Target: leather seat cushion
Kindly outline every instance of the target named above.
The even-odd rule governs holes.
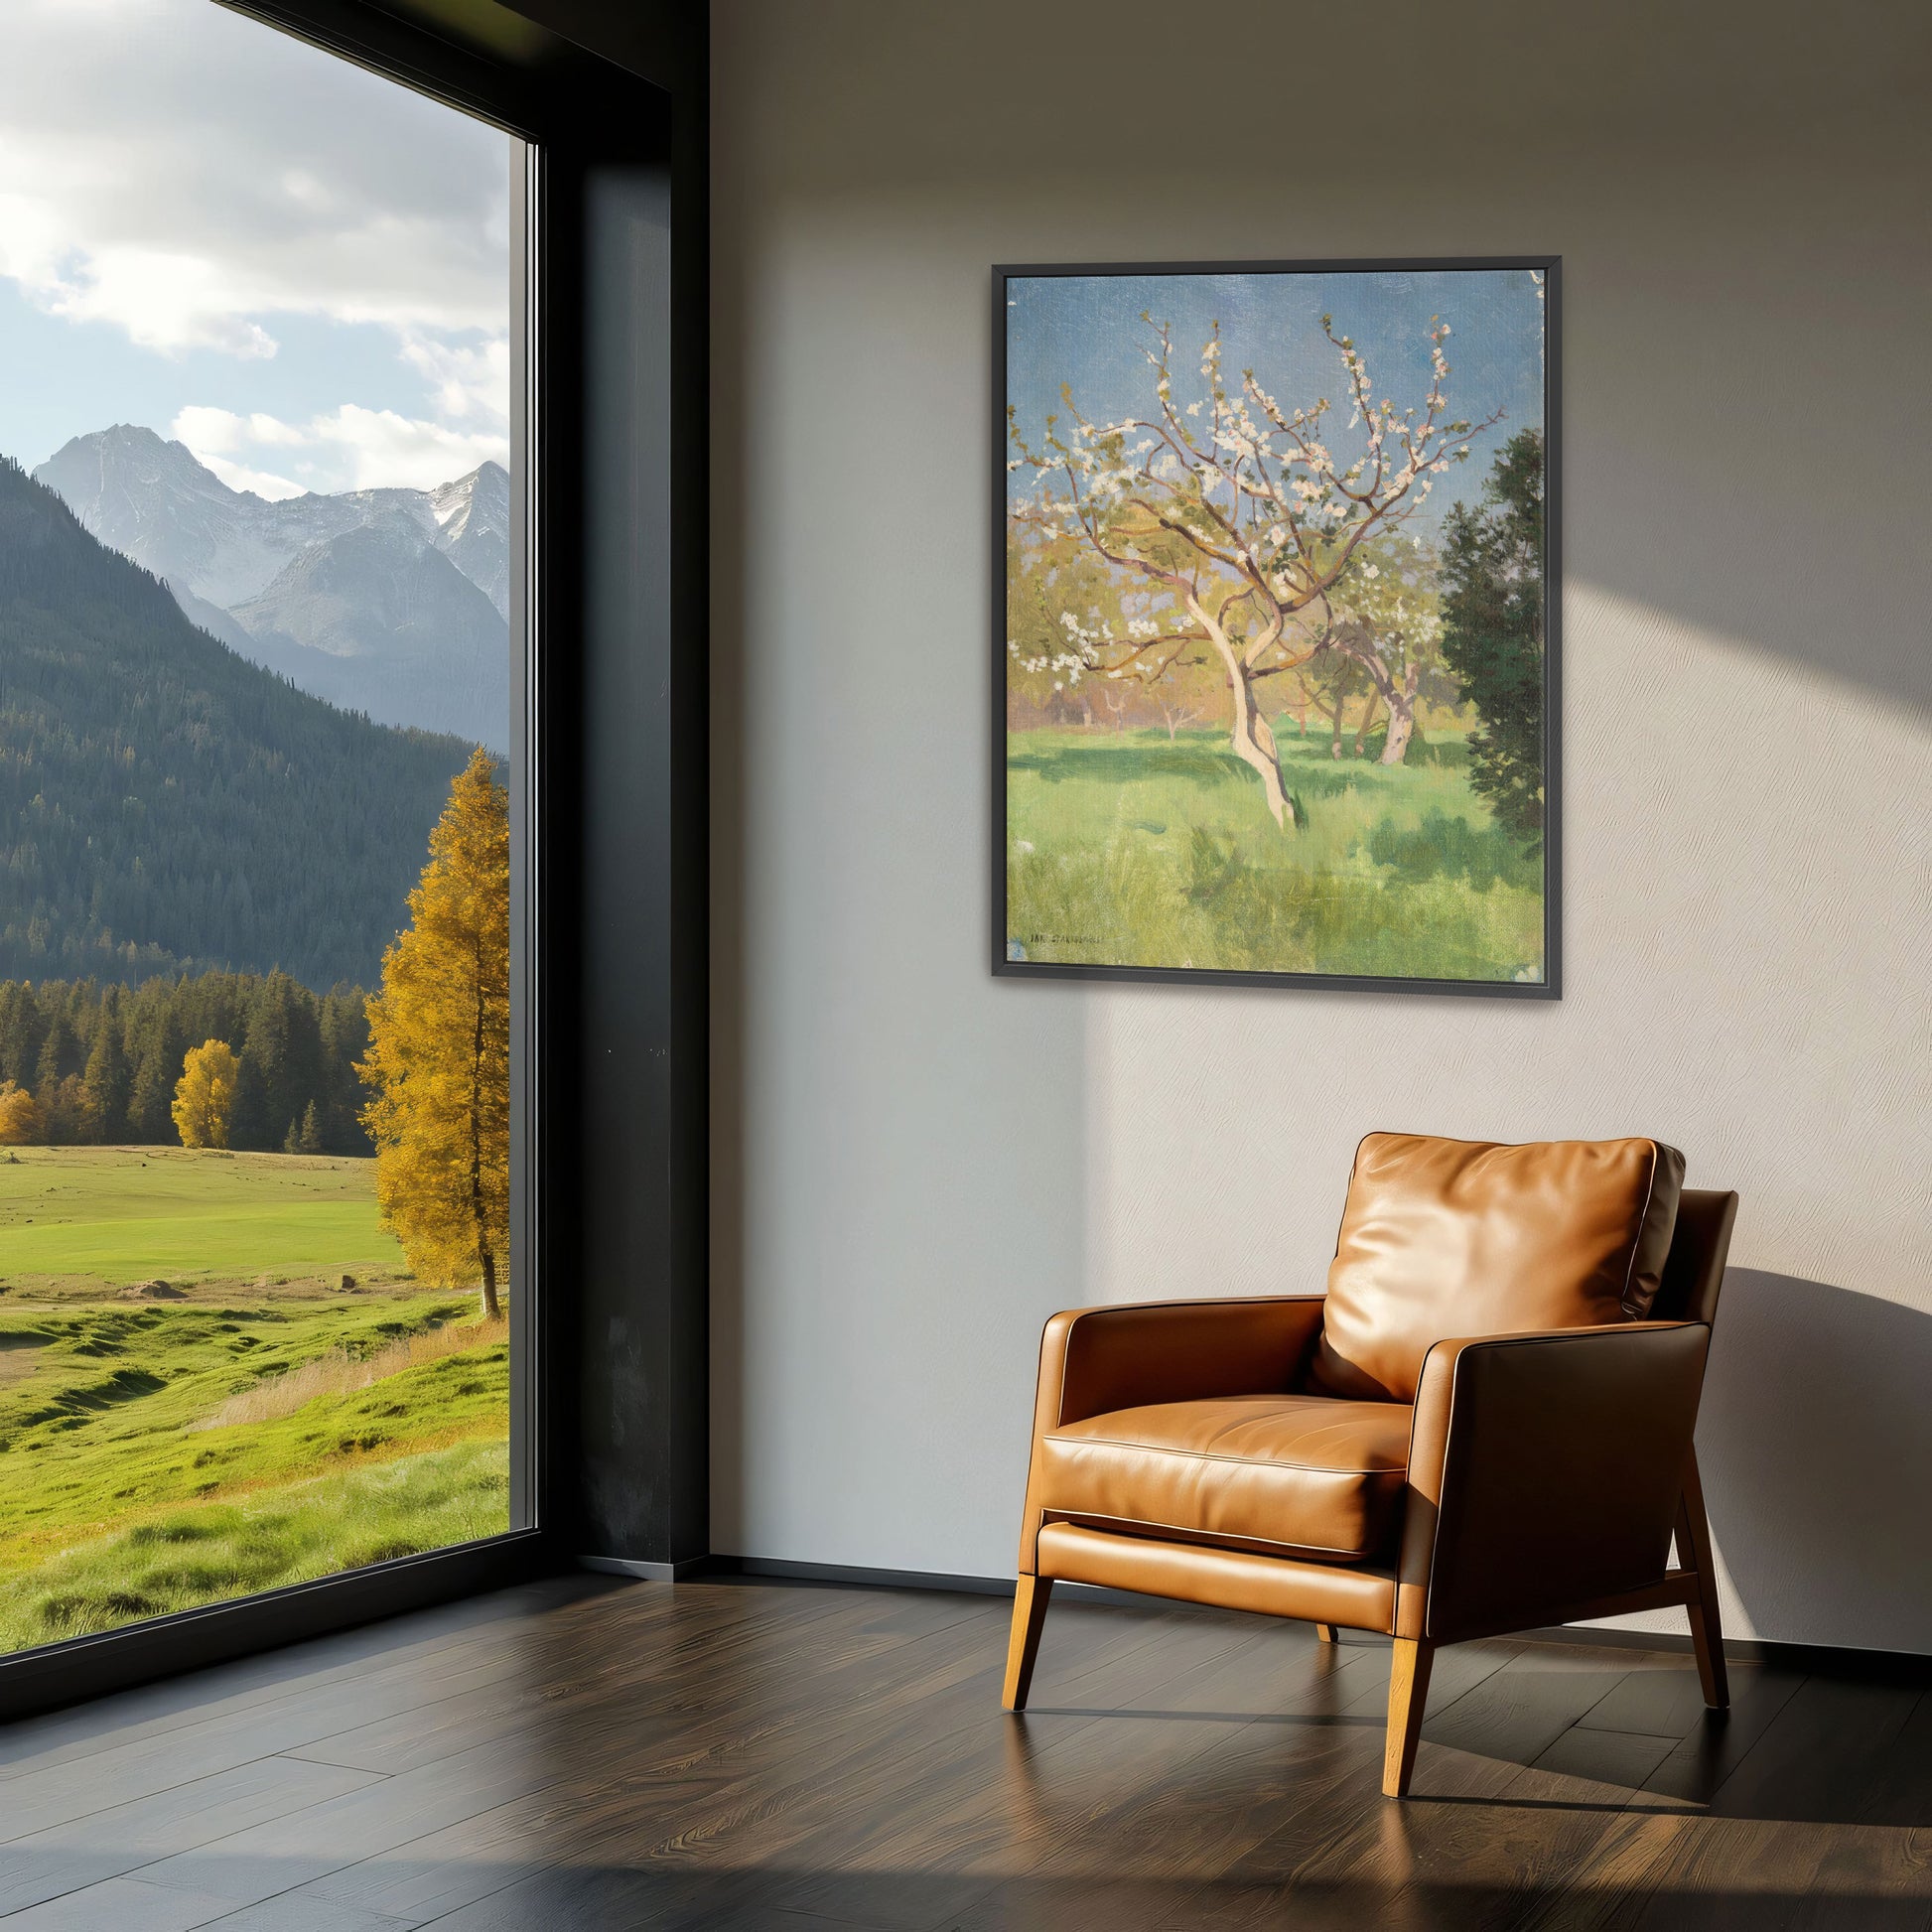
[[[1610,1323],[1644,1316],[1655,1298],[1673,1233],[1685,1163],[1677,1151],[1649,1139],[1498,1145],[1408,1135],[1370,1134],[1357,1151],[1307,1386],[1319,1394],[1355,1400],[1415,1401],[1424,1357],[1437,1340]]]
[[[1161,1404],[1108,1413],[1053,1429],[1039,1440],[1039,1505],[1046,1514],[1097,1526],[1352,1563],[1380,1555],[1394,1542],[1403,1501],[1412,1413],[1407,1405],[1342,1401],[1306,1395],[1266,1394]]]

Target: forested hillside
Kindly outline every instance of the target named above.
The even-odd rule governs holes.
[[[282,972],[264,976],[211,973],[193,978],[154,978],[133,989],[111,982],[0,982],[0,1145],[172,1145],[179,1137],[170,1111],[187,1050],[214,1038],[230,1044],[239,1061],[229,1139],[232,1149],[362,1155],[370,1148],[357,1116],[368,1096],[354,1069],[369,1042],[364,991],[345,985],[317,996]]]
[[[283,968],[311,988],[375,981],[383,948],[398,928],[451,780],[471,749],[456,739],[380,727],[301,693],[193,625],[158,580],[92,539],[54,493],[0,460],[0,978],[92,977],[132,983],[160,973]]]

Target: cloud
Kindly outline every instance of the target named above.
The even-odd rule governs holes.
[[[456,418],[490,417],[500,422],[506,420],[509,389],[509,345],[506,337],[498,336],[478,344],[440,341],[418,336],[403,339],[402,357],[420,372],[430,384],[438,406],[447,416]]]
[[[194,404],[177,413],[169,433],[232,487],[276,499],[312,490],[329,492],[382,486],[432,487],[466,474],[487,461],[508,465],[509,438],[498,426],[462,430],[440,422],[345,403],[298,426],[258,412],[245,416],[219,408]]]
[[[301,430],[260,412],[245,417],[221,408],[194,404],[178,412],[170,432],[232,488],[275,499],[297,495],[314,486],[270,470],[258,469],[240,459],[244,453],[252,455],[260,449],[298,447],[306,440]]]
[[[313,486],[270,472],[257,470],[231,460],[209,456],[203,459],[207,467],[232,489],[257,495],[269,500],[279,500],[304,494]]]
[[[0,94],[0,268],[52,314],[118,325],[134,342],[166,353],[205,347],[252,358],[275,353],[275,318],[299,314],[389,326],[407,343],[431,343],[448,332],[502,331],[507,306],[508,137],[204,0],[11,0]]]
[[[0,271],[47,315],[119,329],[132,344],[181,365],[172,433],[231,486],[269,496],[395,484],[430,486],[508,455],[509,174],[512,144],[502,133],[205,0],[6,0],[6,61],[0,65]],[[420,407],[378,408],[333,399],[355,391],[315,323],[386,329],[399,362],[423,387]],[[280,356],[290,339],[302,346],[272,378],[290,419],[211,406],[243,393],[193,351],[233,358],[241,385],[240,366]],[[76,335],[69,381],[83,408],[90,350]],[[406,377],[379,399],[398,402],[413,385]]]
[[[435,422],[409,419],[393,411],[368,409],[346,402],[330,415],[318,417],[312,427],[318,442],[339,452],[353,464],[354,487],[374,486],[378,481],[426,488],[468,473],[486,460],[507,466],[510,453],[508,436],[492,431],[461,432]]]
[[[246,416],[216,407],[191,405],[178,412],[173,425],[173,434],[200,454],[206,450],[229,455],[247,443],[277,445],[297,445],[305,441],[304,432],[268,414],[256,412]]]

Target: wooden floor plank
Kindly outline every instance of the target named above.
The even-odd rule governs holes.
[[[1789,1819],[1810,1822],[1855,1822],[1873,1797],[1886,1750],[1899,1737],[1913,1714],[1917,1694],[1882,1682],[1841,1681],[1812,1677],[1787,1701],[1712,1796],[1709,1810],[1720,1816]]]
[[[467,1644],[481,1652],[541,1624],[550,1613],[575,1601],[609,1596],[627,1588],[621,1580],[583,1575],[550,1579],[356,1628],[32,1718],[0,1725],[0,1795],[10,1778],[39,1774],[59,1763],[94,1755],[108,1742],[119,1748],[182,1726],[197,1725],[286,1699],[297,1681],[316,1689],[357,1681],[372,1671],[407,1670],[414,1661]]]
[[[567,1871],[543,1873],[449,1919],[462,1932],[523,1924],[534,1913],[571,1922],[647,1926],[703,1924],[723,1910],[801,1909],[873,1923],[926,1922],[994,1878],[954,1859],[932,1874],[895,1870],[883,1879],[856,1865],[862,1855],[851,1841],[872,1831],[870,1819],[898,1810],[917,1778],[946,1772],[942,1743],[966,1725],[1003,1753],[1011,1736],[1033,1724],[998,1712],[998,1668],[1005,1630],[999,1626],[971,1672],[926,1686],[917,1724],[885,1700],[874,1710],[841,1710],[823,1734],[807,1730],[788,1740],[784,1758],[745,1764],[744,1775],[651,1818],[637,1811],[603,1838],[580,1848]],[[1180,1615],[1169,1620],[1167,1642],[1152,1645],[1144,1628],[1113,1626],[1131,1647],[1120,1671],[1103,1674],[1115,1690],[1150,1696],[1192,1669],[1210,1668],[1253,1640],[1252,1620]],[[1047,1716],[1073,1737],[1093,1725],[1095,1713],[1074,1709]],[[1102,1680],[1099,1669],[1067,1671],[1062,1654],[1052,1683]],[[830,1908],[810,1895],[826,1877],[838,1884],[842,1902]]]
[[[0,1925],[39,1932],[395,1932],[433,1924],[443,1932],[1137,1932],[1173,1926],[1509,1932],[1932,1932],[1932,1702],[1917,1679],[1852,1681],[1739,1664],[1727,1717],[1707,1717],[1683,1656],[1518,1642],[1451,1646],[1439,1653],[1412,1800],[1384,1802],[1377,1785],[1390,1650],[1372,1641],[1318,1646],[1302,1626],[1187,1607],[1055,1601],[1026,1717],[997,1708],[1009,1605],[994,1597],[799,1587],[757,1580],[684,1586],[559,1583],[332,1639],[0,1732]]]
[[[1633,1932],[1667,1932],[1704,1923],[1784,1932],[1842,1926],[1919,1932],[1932,1920],[1932,1864],[1920,1830],[1863,1823],[1866,1812],[1893,1799],[1910,1742],[1906,1735],[1919,1699],[1915,1691],[1886,1683],[1810,1678],[1799,1684],[1714,1791],[1704,1818],[1679,1826],[1657,1865],[1644,1907],[1626,1915]],[[1932,1800],[1932,1779],[1920,1792]]]
[[[561,1835],[581,1831],[609,1800],[600,1778],[560,1785],[344,1869],[315,1883],[315,1889],[382,1910],[431,1915],[471,1902],[543,1870]],[[1131,1620],[1111,1611],[1088,1612],[1073,1608],[1062,1621],[1051,1671],[1040,1680],[1072,1695],[1088,1675],[1159,1641],[1158,1618]],[[824,1796],[836,1748],[836,1737],[786,1725],[784,1713],[767,1704],[762,1713],[764,1756],[755,1773],[769,1778],[776,1796],[788,1750],[803,1759],[807,1780]],[[861,1723],[866,1692],[890,1692],[894,1685],[856,1674],[851,1688],[816,1674],[799,1682],[816,1684],[815,1699],[843,1709],[848,1729]],[[687,1731],[679,1740],[679,1759],[684,1768],[700,1762],[707,1742],[730,1734],[724,1729]],[[652,1802],[646,1793],[638,1808],[647,1816],[665,1814],[668,1802]],[[643,1767],[637,1752],[625,1767],[632,1781]],[[925,1721],[935,1722],[929,1703]]]
[[[576,1842],[608,1821],[609,1792],[619,1790],[647,1821],[703,1799],[724,1781],[758,1790],[759,1780],[734,1763],[722,1771],[707,1763],[706,1749],[761,1747],[782,1730],[779,1672],[802,1691],[806,1706],[842,1673],[890,1683],[888,1658],[939,1636],[966,1617],[987,1615],[983,1604],[831,1592],[829,1600],[794,1607],[824,1611],[809,1625],[794,1624],[791,1649],[689,1662],[690,1680],[655,1673],[619,1653],[614,1667],[641,1672],[628,1687],[605,1685],[590,1709],[554,1711],[506,1738],[492,1739],[389,1778],[380,1805],[331,1804],[309,1817],[289,1817],[151,1868],[154,1880],[224,1891],[236,1898],[261,1901],[288,1888],[310,1889],[335,1872],[512,1802],[573,1786],[576,1796],[567,1824],[549,1830],[548,1851],[575,1853]],[[747,1724],[748,1687],[769,1681],[757,1722]],[[807,1643],[820,1671],[800,1674],[798,1645]]]
[[[151,1885],[141,1880],[117,1877],[95,1883],[28,1908],[5,1919],[9,1932],[195,1932],[232,1912],[232,1900]]]
[[[1580,1723],[1564,1732],[1527,1768],[1529,1772],[1573,1780],[1581,1787],[1574,1796],[1580,1803],[1627,1805],[1637,1800],[1646,1781],[1681,1740],[1670,1736],[1649,1736],[1630,1731],[1584,1727]],[[1512,1793],[1519,1787],[1512,1781]]]
[[[1173,1675],[1150,1694],[1124,1669],[1093,1673],[1086,1699],[989,1726],[979,1709],[965,1711],[940,1777],[918,1776],[909,1805],[897,1809],[859,1836],[846,1832],[828,1844],[817,1874],[771,1895],[867,1925],[915,1927],[947,1877],[959,1881],[944,1902],[963,1927],[984,1915],[971,1894],[994,1892],[1016,1875],[1035,1886],[1065,1878],[1125,1877],[1144,1868],[1150,1846],[1163,1861],[1179,1856],[1174,1808],[1209,1767],[1247,1758],[1251,1749],[1276,1757],[1319,1725],[1323,1683],[1335,1697],[1343,1673],[1301,1626],[1253,1625],[1231,1648]],[[893,1873],[917,1876],[923,1883],[907,1907],[884,1913],[867,1901]],[[1160,1671],[1161,1654],[1142,1652],[1137,1663]]]
[[[159,1862],[192,1855],[193,1849],[234,1833],[384,1782],[378,1775],[340,1767],[269,1758],[180,1784],[126,1803],[115,1804],[0,1845],[0,1914],[102,1880],[140,1870],[144,1878],[156,1875]]]
[[[1157,1782],[1134,1777],[1099,1814],[1082,1804],[1094,1786],[1090,1767],[1067,1753],[1041,1759],[1027,1777],[1036,1836],[1048,1853],[996,1885],[956,1922],[974,1932],[1026,1918],[1032,1900],[1052,1898],[1053,1922],[1075,1932],[1099,1932],[1171,1918],[1182,1897],[1201,1910],[1210,1897],[1261,1899],[1268,1887],[1256,1878],[1225,1876],[1236,1861],[1302,1806],[1323,1804],[1340,1787],[1366,1796],[1379,1774],[1380,1725],[1352,1711],[1365,1684],[1374,1695],[1375,1655],[1314,1643],[1304,1635],[1301,1654],[1272,1660],[1272,1669],[1246,1659],[1235,1710],[1195,1722],[1225,1726],[1176,1757]],[[1129,1725],[1104,1717],[1081,1740],[1091,1751],[1115,1753],[1134,1742]]]
[[[565,1596],[530,1603],[501,1622],[471,1623],[416,1642],[404,1631],[390,1648],[374,1641],[372,1632],[350,1633],[364,1639],[350,1659],[304,1644],[286,1655],[283,1679],[275,1696],[258,1685],[228,1697],[229,1666],[206,1674],[214,1695],[200,1719],[173,1707],[159,1723],[138,1720],[83,1751],[71,1740],[38,1758],[18,1758],[0,1778],[0,1840],[265,1756],[287,1754],[385,1713],[407,1723],[424,1708],[483,1685],[550,1680],[560,1645],[570,1643],[572,1600]],[[609,1636],[593,1623],[580,1640],[591,1647]],[[131,1701],[140,1712],[146,1700],[137,1692]]]
[[[1700,1715],[1644,1785],[1650,1798],[1707,1808],[1720,1787],[1740,1763],[1806,1681],[1801,1673],[1763,1666],[1730,1670],[1731,1705],[1725,1712]]]
[[[821,1601],[771,1605],[766,1612],[724,1623],[662,1628],[648,1634],[626,1628],[622,1649],[614,1651],[607,1625],[585,1625],[575,1642],[550,1646],[536,1669],[531,1658],[420,1706],[393,1708],[363,1723],[350,1716],[326,1733],[290,1749],[290,1754],[393,1774],[538,1727],[553,1730],[585,1714],[608,1712],[610,1700],[642,1683],[659,1687],[658,1703],[677,1699],[688,1707],[695,1687],[722,1680],[730,1670],[752,1668],[758,1656],[794,1661],[799,1645],[809,1643],[816,1667],[876,1638],[842,1634],[860,1620],[853,1607]],[[632,1716],[642,1716],[639,1700],[631,1696],[625,1706]]]
[[[381,1916],[328,1900],[295,1893],[282,1894],[210,1922],[207,1932],[410,1932],[418,1922]]]
[[[189,1725],[90,1757],[68,1761],[40,1775],[16,1781],[0,1794],[0,1840],[7,1842],[263,1759],[287,1754],[362,1716],[382,1710],[411,1714],[461,1689],[518,1674],[514,1661],[496,1656],[445,1674],[415,1669],[402,1679],[382,1676],[360,1684],[328,1688],[203,1725]],[[380,1774],[376,1767],[347,1767]]]
[[[1860,1824],[1896,1827],[1915,1832],[1928,1860],[1932,1860],[1932,1689],[1921,1690],[1909,1717],[1869,1769],[1870,1795],[1859,1811]]]
[[[1706,1709],[1694,1659],[1687,1655],[1633,1653],[1631,1667],[1609,1693],[1578,1721],[1580,1727],[1684,1739],[1703,1725]],[[1764,1665],[1732,1661],[1727,1672],[1733,1705],[1747,1703],[1753,1696]]]
[[[1264,1848],[1246,1868],[1258,1871],[1262,1858],[1301,1854],[1275,1875],[1275,1889],[1261,1915],[1307,1908],[1330,1914],[1337,1925],[1363,1910],[1379,1921],[1449,1927],[1491,1926],[1525,1911],[1598,1842],[1616,1815],[1615,1803],[1599,1809],[1562,1801],[1563,1775],[1533,1768],[1630,1667],[1626,1656],[1535,1644],[1521,1647],[1457,1694],[1443,1674],[1484,1646],[1449,1646],[1438,1654],[1411,1799],[1394,1806],[1374,1795]]]

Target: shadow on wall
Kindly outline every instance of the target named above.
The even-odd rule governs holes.
[[[1829,1284],[1747,1268],[1727,1270],[1697,1434],[1715,1541],[1740,1601],[1756,1626],[1789,1641],[1832,1641],[1854,1631],[1863,1646],[1932,1654],[1932,1314]]]
[[[1864,8],[1853,45],[1841,18],[1796,0],[1682,8],[1579,9],[1490,0],[1480,33],[1443,33],[1438,9],[1402,0],[1365,26],[1354,9],[1251,8],[1242,39],[1256,71],[1349,72],[1367,45],[1390,51],[1425,45],[1440,98],[1483,105],[1431,128],[1427,195],[1415,193],[1413,152],[1315,140],[1252,162],[1249,199],[1223,195],[1214,144],[1165,158],[1157,179],[1130,165],[1100,173],[1035,139],[1061,75],[1078,71],[1092,99],[1128,99],[1148,84],[1146,54],[1173,30],[1167,0],[1111,0],[1100,34],[1095,8],[988,0],[972,8],[758,6],[716,8],[715,72],[783,75],[782,99],[720,85],[721,153],[743,136],[782,188],[786,215],[850,230],[870,218],[908,256],[930,247],[924,283],[937,316],[979,297],[987,260],[1446,255],[1553,248],[1565,254],[1568,571],[1751,648],[1791,659],[1914,712],[1932,707],[1932,655],[1919,649],[1904,560],[1917,552],[1926,386],[1906,378],[1920,364],[1932,252],[1900,243],[1919,229],[1930,150],[1919,136],[1932,19],[1924,7]],[[911,73],[948,73],[948,100],[903,81]],[[943,270],[935,241],[952,223],[960,236]]]

